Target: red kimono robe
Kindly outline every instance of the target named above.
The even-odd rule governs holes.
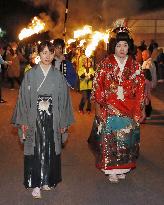
[[[134,117],[138,119],[142,116],[143,103],[144,99],[144,82],[145,80],[139,64],[133,59],[129,56],[126,61],[121,77],[121,81],[119,76],[120,69],[114,55],[110,55],[101,62],[98,67],[93,83],[92,100],[99,104],[101,112],[97,122],[97,133],[100,137],[99,143],[100,145],[100,150],[96,166],[101,169],[105,170],[120,169],[130,169],[136,167],[136,160],[138,156],[139,150],[139,124],[134,121]]]

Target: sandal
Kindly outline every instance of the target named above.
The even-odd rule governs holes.
[[[41,188],[37,187],[33,189],[32,194],[33,198],[38,199],[42,198],[41,197],[41,194],[40,189]]]
[[[109,181],[112,183],[118,183],[119,181],[119,180],[116,174],[110,174],[109,177]]]
[[[42,190],[46,191],[50,191],[52,189],[47,185],[43,185]]]
[[[126,177],[126,175],[124,174],[119,174],[117,175],[118,179],[125,179]]]

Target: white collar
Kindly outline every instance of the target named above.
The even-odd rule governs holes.
[[[48,69],[44,70],[44,69],[41,65],[41,63],[39,63],[41,69],[44,75],[44,76],[48,76],[47,75],[51,67],[51,65],[49,65]]]
[[[119,68],[120,68],[120,71],[123,72],[124,68],[128,58],[128,57],[127,55],[123,62],[122,64],[119,59],[115,54],[114,56]]]

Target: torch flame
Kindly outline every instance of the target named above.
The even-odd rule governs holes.
[[[41,32],[45,29],[45,24],[42,20],[37,17],[35,17],[32,19],[32,23],[27,27],[29,28],[23,28],[20,33],[19,36],[19,40],[21,40],[30,36],[34,34],[37,34]]]
[[[83,28],[75,31],[74,32],[74,39],[69,39],[67,43],[68,45],[73,42],[77,40],[78,39],[76,38],[81,39],[79,45],[81,47],[86,43],[88,44],[85,51],[85,55],[89,58],[92,54],[92,53],[96,48],[98,45],[99,41],[105,41],[103,42],[108,43],[109,39],[109,32],[110,34],[109,30],[105,31],[106,32],[94,31],[92,30],[92,26],[86,25]],[[86,40],[84,37],[86,35],[88,35],[89,33],[89,35]],[[89,44],[86,42],[90,41],[90,43]]]
[[[69,45],[72,43],[76,42],[76,39],[69,39],[67,42],[68,46]]]
[[[85,35],[93,33],[92,32],[92,26],[86,25],[82,28],[84,29],[81,29],[74,31],[74,38],[78,38]]]
[[[79,46],[82,47],[86,41],[85,39],[82,39],[80,42]]]
[[[95,31],[92,36],[92,38],[91,42],[87,47],[85,51],[85,55],[88,57],[89,57],[93,54],[92,53],[96,48],[99,42],[100,41],[102,40],[107,43],[109,38],[109,34],[108,33],[104,33],[97,31]]]

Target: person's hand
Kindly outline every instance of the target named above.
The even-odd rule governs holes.
[[[134,120],[136,123],[140,123],[143,122],[145,118],[145,114],[143,113],[142,117],[138,117],[136,116],[135,115]]]
[[[134,121],[137,123],[139,123],[140,118],[138,116],[134,116]]]
[[[6,63],[6,65],[11,65],[12,63],[12,61],[5,61]]]
[[[24,141],[26,137],[25,138],[28,127],[27,125],[21,125],[21,128],[23,133],[23,137],[22,137]]]
[[[67,131],[67,127],[63,128],[61,128],[60,131],[61,134],[63,134]]]

